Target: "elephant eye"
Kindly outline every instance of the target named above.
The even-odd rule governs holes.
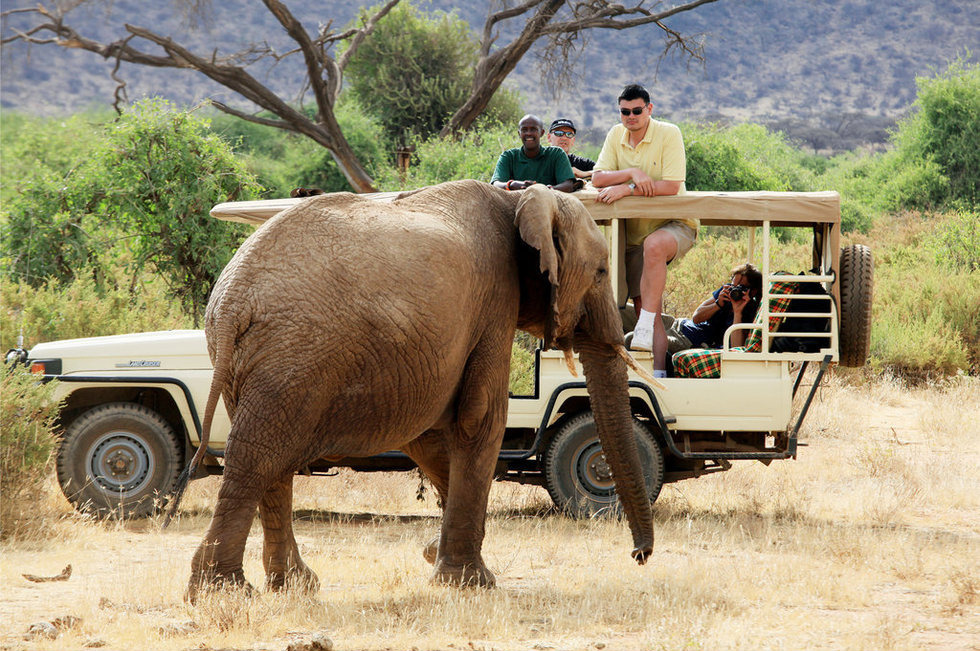
[[[607,269],[605,267],[601,267],[597,269],[595,281],[598,282],[602,281],[608,273]]]

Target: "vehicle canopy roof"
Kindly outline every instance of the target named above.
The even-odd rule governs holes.
[[[698,219],[705,225],[727,225],[760,226],[768,220],[771,226],[799,226],[817,224],[840,224],[840,195],[833,191],[811,192],[783,192],[761,191],[731,192],[689,192],[679,196],[626,197],[612,204],[605,204],[595,201],[599,192],[590,187],[572,194],[579,199],[598,223],[616,219],[644,218],[649,219]],[[260,225],[276,214],[303,200],[296,198],[221,203],[214,207],[209,214],[219,219]],[[395,191],[362,195],[373,200],[390,201],[399,194]]]

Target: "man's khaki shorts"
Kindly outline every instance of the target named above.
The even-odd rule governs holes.
[[[670,262],[678,262],[694,245],[696,240],[697,232],[686,223],[672,219],[658,227],[654,232],[664,231],[673,236],[677,243],[677,252]],[[625,251],[626,278],[630,297],[640,296],[640,284],[643,267],[643,249],[642,245],[627,245]]]

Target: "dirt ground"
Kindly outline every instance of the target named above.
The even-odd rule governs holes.
[[[572,521],[553,512],[543,488],[495,483],[484,554],[499,583],[497,590],[458,590],[430,585],[420,546],[438,531],[438,509],[430,492],[417,502],[418,478],[410,473],[304,478],[296,483],[297,538],[304,558],[321,578],[321,590],[312,596],[293,593],[226,596],[192,607],[181,601],[191,556],[205,529],[218,479],[196,482],[186,499],[183,518],[165,532],[156,520],[98,523],[64,512],[55,538],[4,544],[0,564],[0,649],[282,649],[322,632],[340,649],[906,649],[941,651],[980,648],[980,400],[975,382],[964,387],[910,391],[888,387],[833,384],[820,394],[798,461],[739,465],[727,473],[667,486],[655,507],[657,545],[653,562],[640,569],[628,559],[629,537],[624,523],[610,520]],[[255,527],[246,552],[246,575],[261,589],[260,534]],[[26,634],[33,623],[68,617],[55,639]],[[32,584],[21,574],[56,575],[69,563],[73,573],[68,580]]]

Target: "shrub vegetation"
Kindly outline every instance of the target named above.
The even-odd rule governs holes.
[[[57,442],[52,429],[59,405],[53,398],[57,382],[39,383],[37,378],[5,364],[0,364],[0,498],[0,539],[26,537],[36,530],[35,524],[46,517],[44,502],[44,483],[51,469]]]
[[[211,219],[207,213],[215,202],[254,198],[259,188],[229,147],[209,130],[207,121],[157,100],[139,102],[119,118],[93,128],[86,147],[77,147],[75,159],[47,165],[42,161],[5,208],[2,254],[5,274],[35,286],[54,280],[65,284],[82,274],[92,274],[100,291],[117,277],[113,270],[124,265],[134,277],[149,267],[158,273],[172,295],[198,321],[214,281],[247,231],[244,227]]]
[[[212,281],[247,230],[208,218],[206,209],[219,200],[283,195],[300,184],[338,191],[348,186],[327,153],[288,133],[218,114],[212,122],[160,102],[144,102],[120,117],[94,113],[51,121],[6,112],[2,115],[0,193],[3,202],[0,271],[5,315],[0,338],[9,347],[23,325],[29,343],[43,340],[194,325]],[[872,244],[877,262],[873,367],[942,374],[978,367],[976,287],[980,261],[980,230],[976,200],[980,84],[978,67],[955,61],[945,72],[921,81],[915,112],[898,126],[889,152],[818,159],[758,125],[682,125],[688,150],[690,190],[838,190],[842,193],[843,229],[854,240]],[[394,168],[393,147],[383,116],[345,91],[336,111],[351,142],[383,190],[410,189],[454,179],[489,179],[500,151],[519,145],[513,121],[490,121],[454,140],[413,134],[414,156],[407,172]],[[704,229],[698,246],[672,275],[668,310],[686,315],[745,252],[734,230]],[[799,257],[773,263],[797,272],[807,257],[803,243],[784,242],[778,251],[801,251]],[[420,19],[415,11],[406,9],[405,24]]]

